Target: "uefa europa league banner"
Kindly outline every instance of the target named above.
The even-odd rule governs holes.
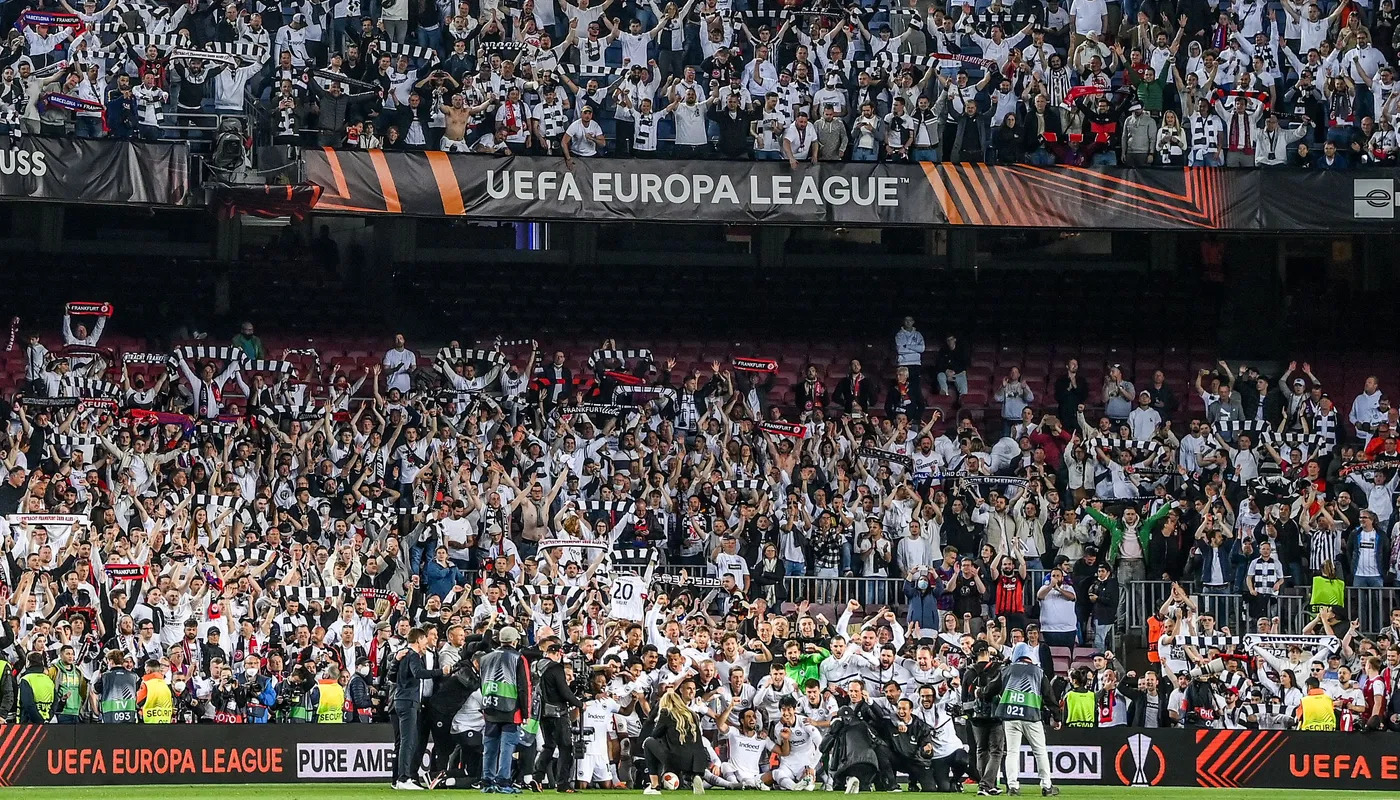
[[[388,724],[148,725],[0,725],[0,786],[287,783],[318,781],[389,781],[394,764],[393,730]],[[1217,788],[1328,789],[1339,792],[1352,788],[1400,790],[1400,755],[1387,734],[1335,733],[1287,731],[1116,728],[1049,731],[1048,748],[1054,782],[1061,785],[1148,786],[1198,786]],[[1035,784],[1036,764],[1029,748],[1023,748],[1018,762],[1023,783]]]
[[[186,143],[153,143],[90,139],[26,136],[19,139],[6,137],[0,144],[0,195],[7,199],[28,199],[107,204],[131,204],[151,206],[184,205],[189,200],[189,151]]]
[[[734,224],[1035,227],[1152,230],[1314,230],[1395,232],[1396,170],[1333,172],[1289,169],[1140,169],[824,162],[790,167],[787,162],[576,158],[570,167],[560,158],[499,156],[429,152],[340,151],[326,148],[303,151],[307,180],[322,189],[315,211],[465,217],[495,220],[628,221]]]

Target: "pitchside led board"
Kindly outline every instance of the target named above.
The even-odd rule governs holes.
[[[0,786],[279,783],[389,780],[393,755],[392,731],[389,725],[99,725],[0,725]],[[1144,729],[1116,728],[1051,732],[1050,757],[1055,782],[1062,785],[1161,786],[1223,788],[1346,789],[1400,789],[1400,752],[1388,736],[1287,731]],[[1021,776],[1028,781],[1034,773],[1034,761],[1028,748],[1021,753]]]
[[[1380,168],[1342,172],[1290,169],[1151,169],[824,162],[792,168],[786,162],[690,161],[577,158],[571,167],[558,158],[319,149],[303,150],[307,180],[323,189],[314,210],[328,212],[466,217],[480,219],[820,225],[1040,227],[1151,230],[1400,232],[1396,213],[1400,171]]]

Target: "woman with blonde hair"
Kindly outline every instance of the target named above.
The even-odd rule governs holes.
[[[676,689],[666,691],[659,699],[656,716],[649,735],[642,745],[650,784],[642,792],[652,796],[660,793],[661,775],[672,771],[683,781],[688,777],[697,793],[703,790],[703,781],[700,774],[710,767],[710,760],[700,734],[699,717],[688,706],[694,699],[696,686],[693,681],[686,680]]]

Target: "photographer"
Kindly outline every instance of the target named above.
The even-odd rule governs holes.
[[[996,715],[994,702],[982,699],[982,691],[996,676],[1000,664],[993,660],[991,648],[984,642],[979,641],[973,647],[974,663],[963,670],[961,679],[963,690],[961,709],[966,715],[972,742],[971,762],[976,769],[980,793],[991,793],[997,789],[999,771],[1005,756],[1005,738],[1003,726]]]
[[[557,641],[549,641],[543,648],[544,658],[536,662],[531,669],[536,688],[534,703],[534,716],[539,721],[542,743],[534,774],[534,781],[539,784],[553,765],[553,785],[559,792],[573,789],[575,758],[570,720],[570,709],[583,709],[583,703],[569,686],[563,661],[564,657],[562,645]]]

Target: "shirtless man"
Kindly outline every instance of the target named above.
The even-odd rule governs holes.
[[[474,108],[467,106],[464,94],[459,92],[453,95],[449,106],[443,109],[446,124],[440,147],[441,151],[466,153],[471,151],[466,142],[466,136],[470,120],[476,115],[484,112],[490,104],[489,100]]]

